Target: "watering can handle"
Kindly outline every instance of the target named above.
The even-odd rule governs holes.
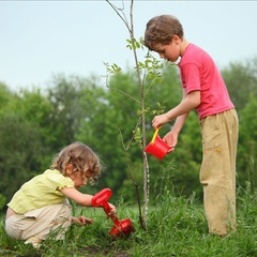
[[[107,215],[109,215],[111,208],[108,202],[108,199],[112,196],[112,192],[111,189],[107,188],[104,188],[96,194],[94,195],[91,201],[92,206],[97,207],[102,207]],[[113,221],[113,222],[117,222],[117,216],[113,214],[113,215],[110,216]]]
[[[105,206],[108,200],[112,195],[112,193],[111,189],[107,188],[105,188],[103,189],[94,195],[91,201],[92,206],[96,207],[100,206],[104,207],[104,204]]]
[[[154,133],[153,137],[151,141],[151,143],[155,143],[154,142],[158,134],[160,127],[156,128],[156,129]]]
[[[120,222],[116,214],[112,214],[110,215],[111,208],[108,202],[106,202],[108,201],[104,202],[102,206],[103,206],[104,211],[108,217],[110,217],[115,224],[118,225],[119,225]]]

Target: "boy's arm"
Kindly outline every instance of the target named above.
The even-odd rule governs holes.
[[[188,116],[190,111],[195,108],[200,104],[200,91],[194,91],[188,94],[187,94],[185,89],[183,89],[183,93],[182,100],[179,105],[175,107],[169,111],[161,115],[157,116],[155,116],[152,123],[153,123],[153,127],[157,127],[176,118],[176,120],[174,124],[171,129],[171,131],[166,134],[163,139],[170,147],[169,153],[170,152],[174,151],[178,141],[178,137],[181,130]]]
[[[174,119],[179,118],[178,122],[176,126],[179,131],[180,131],[188,115],[188,114],[191,110],[196,108],[200,103],[200,91],[193,91],[187,94],[186,93],[184,88],[183,90],[183,96],[182,101],[178,105],[167,112],[163,114],[155,116],[152,121],[152,125],[155,129],[166,123],[167,123]]]
[[[178,135],[180,132],[189,114],[189,110],[188,112],[177,117],[175,122],[171,129],[171,131],[174,131],[172,132]],[[181,102],[186,98],[187,94],[186,95],[186,91],[187,90],[183,89],[182,94],[182,100]]]
[[[169,152],[170,152],[174,151],[178,141],[178,137],[181,130],[188,116],[188,112],[187,114],[182,115],[177,118],[174,124],[169,132],[164,136],[163,140],[168,144],[170,148]]]

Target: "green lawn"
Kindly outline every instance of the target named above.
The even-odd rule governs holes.
[[[11,239],[6,236],[3,230],[3,222],[1,223],[0,240],[0,257],[7,257],[90,257],[94,256],[115,257],[171,257],[173,256],[182,257],[252,257],[257,256],[257,196],[246,193],[238,197],[238,226],[237,231],[225,238],[221,238],[214,236],[208,234],[206,221],[203,212],[201,202],[193,198],[187,199],[182,197],[176,198],[168,194],[157,197],[150,207],[147,222],[147,231],[143,230],[139,225],[137,209],[126,206],[118,207],[118,215],[120,219],[129,218],[133,221],[136,231],[127,239],[114,240],[108,235],[108,231],[112,228],[113,224],[111,220],[107,220],[105,214],[101,209],[95,210],[77,209],[76,211],[84,214],[89,217],[93,217],[95,221],[92,225],[83,227],[74,226],[68,231],[65,241],[57,242],[49,240],[44,243],[40,250],[36,250],[22,242]]]

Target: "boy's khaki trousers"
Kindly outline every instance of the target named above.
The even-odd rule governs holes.
[[[200,122],[202,137],[203,153],[203,157],[200,172],[200,181],[203,186],[204,196],[204,206],[210,233],[222,236],[227,235],[230,230],[236,229],[236,178],[236,160],[238,137],[238,118],[235,108],[222,113],[204,118]]]
[[[53,239],[58,239],[56,240],[64,239],[65,233],[67,229],[71,224],[71,209],[69,203],[59,204],[47,206],[42,208],[30,211],[22,215],[15,214],[6,219],[5,224],[5,229],[7,234],[13,238],[19,240],[26,240],[35,237],[40,240],[45,240],[53,231]]]

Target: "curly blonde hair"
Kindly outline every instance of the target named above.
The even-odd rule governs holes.
[[[85,173],[89,172],[90,176],[90,182],[91,184],[95,182],[97,180],[101,173],[102,166],[99,157],[94,153],[92,149],[86,145],[80,142],[75,142],[65,147],[61,150],[59,154],[57,154],[52,163],[51,168],[59,170],[63,175],[66,175],[66,167],[69,163],[70,164],[74,167],[74,171],[79,171],[85,174]]]

